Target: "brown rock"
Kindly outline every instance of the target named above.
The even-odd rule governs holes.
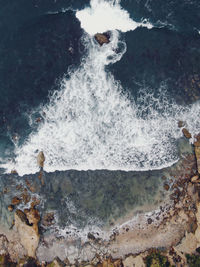
[[[40,151],[37,157],[37,162],[39,167],[43,168],[44,167],[45,157],[43,151]]]
[[[35,187],[32,185],[28,179],[25,180],[25,181],[28,188],[32,193],[35,193],[36,191]]]
[[[100,45],[101,46],[106,43],[106,44],[110,42],[109,40],[109,36],[108,33],[102,33],[104,34],[98,33],[96,35],[95,33],[95,38],[96,40]]]
[[[25,193],[24,191],[21,195],[22,201],[23,199],[24,204],[27,204],[29,202],[31,198],[29,194],[25,191]]]
[[[195,153],[197,165],[197,169],[199,174],[200,174],[200,146],[195,146]]]
[[[200,182],[199,177],[200,176],[196,175],[191,178],[191,182],[196,183]]]
[[[183,128],[182,131],[184,136],[189,139],[192,137],[189,131],[185,128]]]
[[[42,120],[41,116],[40,118],[39,116],[35,121],[38,123],[40,123]]]
[[[55,223],[53,222],[54,220],[54,212],[48,212],[50,213],[46,213],[43,217],[42,224],[45,226],[49,226]]]
[[[194,142],[194,146],[200,146],[200,134],[196,135],[195,134],[196,141]]]
[[[40,204],[40,200],[35,197],[32,198],[31,208],[34,208],[35,206]]]
[[[11,170],[11,174],[18,174],[16,170]]]
[[[13,206],[14,205],[17,205],[21,203],[23,201],[18,197],[14,197],[11,202]]]
[[[170,186],[168,184],[164,184],[164,188],[167,192],[169,190]]]
[[[9,205],[8,208],[9,211],[12,212],[14,208],[14,206],[13,205]]]
[[[15,214],[15,226],[20,238],[20,241],[23,246],[27,251],[28,256],[31,257],[35,257],[36,250],[38,246],[39,242],[38,223],[40,219],[40,216],[38,211],[32,208],[28,209],[24,212],[20,210],[17,210]]]

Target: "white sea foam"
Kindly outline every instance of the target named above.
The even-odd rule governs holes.
[[[164,87],[161,85],[160,94],[156,99],[145,87],[141,96],[136,103],[123,94],[121,86],[110,73],[105,71],[105,66],[120,60],[126,50],[126,44],[119,41],[119,31],[112,31],[111,42],[100,47],[90,35],[86,34],[83,38],[89,53],[83,58],[80,66],[76,71],[69,73],[70,79],[63,79],[60,91],[55,91],[47,105],[41,108],[41,115],[45,121],[40,125],[36,133],[32,133],[21,147],[16,145],[15,155],[16,154],[15,162],[8,162],[1,165],[9,171],[16,169],[20,175],[38,172],[37,159],[38,151],[43,151],[46,158],[44,169],[49,172],[72,169],[80,170],[97,169],[122,170],[139,170],[160,169],[171,165],[178,160],[175,141],[182,136],[181,130],[177,127],[177,120],[187,121],[189,130],[194,134],[200,131],[199,119],[200,113],[199,103],[184,109],[168,101],[164,94]],[[117,4],[117,9],[124,13]],[[103,2],[91,1],[100,4]],[[128,18],[127,12],[125,17]]]
[[[93,35],[97,33],[101,33],[112,30],[119,30],[123,32],[128,32],[126,31],[134,30],[138,27],[143,26],[149,28],[153,27],[149,22],[145,20],[141,22],[136,22],[131,19],[128,12],[126,10],[122,9],[118,1],[91,0],[91,6],[82,10],[76,12],[76,17],[80,20],[81,26],[85,31],[91,35]]]

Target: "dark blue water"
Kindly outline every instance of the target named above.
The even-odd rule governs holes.
[[[29,117],[33,110],[37,110],[38,106],[48,102],[48,96],[60,87],[60,82],[64,76],[68,78],[68,69],[75,69],[80,63],[81,59],[85,53],[85,49],[81,39],[83,31],[78,20],[75,16],[75,11],[89,5],[89,1],[83,1],[23,0],[18,1],[6,0],[0,0],[0,102],[0,157],[13,157],[14,141],[14,136],[20,136],[19,142],[23,143],[30,133],[38,128],[37,123],[29,126]],[[122,59],[115,64],[108,66],[107,70],[112,72],[116,80],[121,82],[124,92],[129,94],[137,100],[139,87],[144,84],[153,90],[155,96],[161,84],[165,83],[169,98],[181,105],[187,105],[196,101],[200,98],[200,84],[199,80],[200,66],[200,36],[198,32],[200,28],[200,6],[199,1],[139,1],[123,0],[120,5],[128,11],[131,17],[136,21],[146,18],[156,26],[152,29],[138,28],[134,31],[123,33],[119,37],[127,43],[127,50]],[[72,173],[70,180],[73,184],[74,200],[86,216],[97,216],[95,208],[99,207],[99,218],[109,218],[112,208],[118,218],[124,208],[123,200],[127,200],[129,207],[135,203],[140,204],[144,201],[148,201],[148,197],[142,197],[152,190],[152,186],[157,189],[154,173],[150,184],[145,189],[145,178],[148,184],[148,173],[143,175],[143,188],[138,189],[139,195],[134,192],[134,185],[133,178],[139,174],[125,173],[110,173],[98,171],[97,173],[83,172]],[[61,189],[53,190],[48,182],[49,186],[46,190],[55,194],[59,194]],[[130,182],[136,198],[129,199]],[[108,183],[109,177],[116,175],[117,182]],[[52,173],[49,177],[54,181],[61,179]],[[104,179],[108,181],[104,184],[104,189],[100,189]],[[98,186],[90,189],[90,185],[94,185],[95,181]],[[113,201],[120,192],[118,202]],[[81,178],[87,181],[85,185],[81,182]],[[61,217],[66,215],[68,211],[66,207],[66,214],[60,214]],[[91,199],[96,200],[91,205]],[[53,201],[48,194],[45,198],[49,198]],[[81,196],[81,191],[86,192]]]

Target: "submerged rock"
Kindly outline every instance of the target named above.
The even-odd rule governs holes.
[[[100,45],[101,46],[106,43],[106,44],[110,42],[110,37],[108,33],[102,33],[104,34],[98,33],[96,34],[95,35],[95,39]]]
[[[24,212],[20,210],[17,210],[15,214],[15,226],[20,238],[20,241],[23,246],[27,251],[27,256],[35,258],[36,249],[37,249],[39,243],[39,239],[40,237],[38,231],[38,223],[40,219],[39,212],[33,208],[29,209],[28,209]]]
[[[37,162],[39,167],[43,168],[44,167],[45,157],[43,151],[40,151],[37,157]]]

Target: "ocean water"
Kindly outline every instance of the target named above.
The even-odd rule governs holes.
[[[2,186],[6,177],[9,187],[15,179],[23,183],[26,176],[33,180],[38,174],[37,157],[39,151],[43,151],[46,159],[44,167],[45,175],[45,189],[38,188],[38,193],[42,198],[46,210],[57,210],[61,226],[75,224],[81,227],[90,221],[98,223],[103,220],[115,220],[132,209],[150,202],[154,205],[159,203],[157,196],[161,182],[162,170],[175,164],[180,158],[179,144],[183,135],[178,125],[179,120],[186,121],[188,130],[194,135],[200,132],[199,118],[200,114],[200,24],[200,5],[198,1],[142,1],[120,1],[98,0],[84,1],[22,0],[15,2],[8,0],[1,1],[0,44],[0,132],[0,159]],[[110,44],[101,46],[94,40],[94,33],[107,31],[110,33]],[[63,203],[62,213],[55,203]],[[16,170],[19,175],[10,175],[11,170]],[[63,190],[56,184],[64,182]],[[68,192],[68,187],[74,189]]]

